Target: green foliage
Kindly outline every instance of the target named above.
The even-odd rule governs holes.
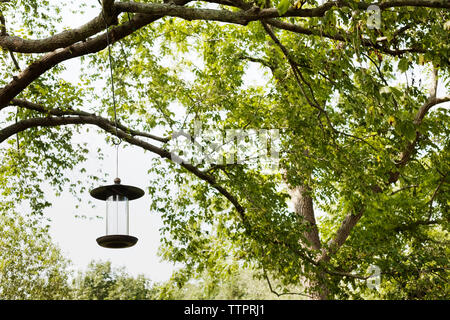
[[[246,220],[210,185],[173,163],[156,159],[149,171],[158,177],[147,186],[152,198],[150,209],[163,217],[161,256],[185,266],[177,281],[182,283],[208,272],[203,284],[213,289],[197,293],[198,297],[239,297],[243,291],[230,288],[219,294],[216,285],[233,273],[238,260],[270,273],[284,286],[297,286],[305,279],[323,281],[334,298],[448,298],[449,180],[450,113],[448,107],[434,106],[420,123],[414,122],[419,109],[427,100],[431,70],[436,68],[447,95],[450,75],[448,29],[449,11],[431,8],[403,6],[383,11],[381,28],[371,29],[367,24],[369,13],[358,9],[359,1],[347,1],[350,5],[330,8],[322,17],[280,19],[312,32],[304,34],[273,28],[273,32],[288,52],[290,63],[284,53],[265,31],[260,22],[250,22],[246,26],[200,21],[188,21],[167,17],[139,30],[112,46],[119,116],[123,124],[142,131],[156,131],[167,137],[178,130],[193,131],[195,121],[201,121],[204,130],[213,129],[223,136],[227,129],[281,129],[280,173],[270,175],[247,163],[219,168],[201,160],[214,149],[214,142],[207,133],[200,139],[204,149],[185,150],[184,156],[194,153],[198,169],[212,175],[216,184],[228,190],[244,208]],[[48,180],[58,193],[69,187],[74,194],[83,192],[86,187],[65,178],[63,170],[73,170],[86,159],[86,147],[75,144],[72,139],[78,127],[62,128],[34,128],[19,134],[19,149],[14,136],[4,144],[8,147],[1,150],[0,187],[6,202],[29,202],[34,214],[41,214],[49,206],[39,185]],[[111,118],[110,89],[106,84],[107,56],[105,50],[96,55],[84,56],[81,83],[73,84],[60,80],[62,66],[52,69],[21,93],[20,97],[63,109],[78,108]],[[312,263],[320,253],[303,246],[304,221],[288,207],[287,182],[292,186],[308,185],[314,202],[323,246],[333,239],[344,218],[363,209],[364,214],[338,252],[331,256],[326,271]],[[107,265],[91,265],[92,270],[79,279],[79,297],[84,299],[149,298],[145,280],[132,280],[121,271],[114,271]],[[0,6],[6,17],[14,12],[11,26],[23,20],[23,28],[14,33],[20,36],[38,38],[55,30],[46,28],[59,20],[57,6],[37,5],[37,1],[12,1]],[[365,282],[335,274],[340,271],[365,276],[370,265],[380,266],[383,276],[380,291],[368,289]],[[7,51],[0,54],[0,73],[12,73]],[[273,2],[280,14],[288,12],[290,0]],[[35,117],[37,112],[20,110],[18,120]],[[12,110],[0,121],[10,124],[15,121],[16,114]],[[295,3],[304,9],[316,6],[316,0]],[[413,142],[414,146],[405,164],[398,162]],[[35,56],[18,55],[20,63],[30,63]],[[256,1],[260,7],[271,6],[270,2]],[[127,295],[124,288],[129,285],[134,296]],[[124,22],[130,18],[122,14],[119,21]],[[1,77],[0,86],[6,85],[8,80]],[[97,81],[102,89],[93,88]],[[116,279],[127,279],[122,285]],[[299,69],[294,73],[292,63]]]
[[[64,258],[59,250],[52,242],[48,234],[47,227],[35,219],[21,215],[5,204],[0,205],[0,299],[5,300],[12,299],[16,300],[31,299],[35,300],[62,299],[70,298],[70,288],[68,284],[68,261]]]
[[[278,4],[277,8],[278,12],[280,15],[284,15],[286,13],[290,6],[290,1],[288,0],[281,0]]]
[[[448,198],[445,191],[449,184],[445,181],[430,206],[431,196],[448,171],[448,109],[439,109],[427,115],[420,128],[413,124],[415,114],[425,100],[427,90],[417,81],[396,81],[398,72],[410,72],[418,55],[408,54],[399,60],[361,45],[360,32],[373,33],[365,25],[363,12],[352,16],[347,8],[336,9],[323,17],[305,20],[304,27],[321,25],[321,31],[333,34],[337,15],[344,19],[351,31],[348,40],[340,44],[318,37],[307,37],[281,31],[275,32],[298,64],[318,103],[323,105],[334,128],[330,127],[325,116],[308,103],[280,50],[266,38],[259,23],[250,23],[247,29],[229,25],[201,27],[206,23],[192,21],[192,29],[202,34],[202,40],[193,43],[201,63],[194,62],[194,69],[186,62],[183,49],[174,58],[192,72],[193,79],[186,83],[190,91],[180,91],[188,97],[183,100],[184,109],[194,116],[178,124],[188,126],[190,119],[201,120],[204,127],[213,127],[224,135],[227,128],[245,127],[266,128],[283,128],[282,167],[290,185],[307,184],[312,187],[314,199],[324,212],[319,225],[324,244],[332,238],[346,215],[364,205],[365,213],[345,245],[332,261],[332,267],[364,275],[371,264],[381,267],[385,286],[396,284],[393,289],[376,291],[367,289],[366,283],[349,278],[330,277],[327,284],[335,297],[350,298],[367,297],[388,298],[394,290],[400,290],[407,296],[400,283],[413,283],[425,276],[425,283],[438,283],[430,296],[447,296],[438,279],[447,279],[448,275],[436,250],[444,251],[447,233],[438,233],[426,243],[423,237],[434,229],[435,223],[421,225],[421,221],[436,220],[439,227],[448,230]],[[163,254],[165,258],[188,265],[186,279],[207,269],[227,270],[220,258],[238,259],[243,257],[276,274],[285,285],[298,283],[303,276],[314,278],[317,268],[308,263],[302,255],[313,259],[315,254],[298,245],[301,235],[298,218],[286,209],[286,193],[281,175],[266,176],[245,164],[213,171],[218,183],[231,189],[245,208],[251,229],[244,228],[236,214],[209,188],[179,168],[159,163],[153,171],[161,175],[161,180],[152,182],[153,209],[161,213],[165,224]],[[395,27],[415,20],[423,22],[423,12],[435,14],[427,9],[414,9],[419,15],[405,15],[411,9],[401,9],[397,12],[384,12],[381,32],[389,38]],[[397,158],[415,137],[418,130],[430,136],[420,140],[416,160],[406,167],[396,168]],[[271,74],[269,80],[250,87],[243,81],[245,72],[255,72],[255,61]],[[429,60],[440,61],[439,73],[445,78],[450,66],[442,58],[439,41],[435,41]],[[398,182],[379,193],[371,192],[371,185],[385,186],[391,171],[400,173]],[[427,33],[441,39],[444,35],[437,30],[438,22],[427,19]],[[414,257],[415,272],[393,273],[404,269],[408,257]],[[296,253],[269,240],[281,239],[297,251]],[[190,41],[185,38],[167,37],[181,47]],[[432,259],[439,267],[432,274],[425,271]],[[175,25],[184,30],[187,22],[170,22],[172,31]],[[408,43],[419,44],[408,32]],[[424,247],[412,247],[411,242],[421,242]],[[421,77],[425,83],[428,70],[424,69]],[[410,224],[411,230],[397,231]],[[409,188],[413,184],[421,187]],[[177,186],[178,192],[171,191]]]
[[[173,275],[172,279],[157,286],[158,294],[158,299],[171,300],[265,300],[288,299],[302,299],[302,296],[296,295],[295,292],[288,292],[284,295],[278,296],[270,291],[267,283],[265,280],[257,278],[253,270],[238,267],[225,279],[204,272],[195,279],[181,285],[178,281],[180,279],[182,271],[179,271]]]
[[[129,275],[124,268],[113,268],[110,262],[98,262],[92,261],[85,272],[79,272],[78,276],[72,281],[73,299],[88,300],[139,300],[154,299],[156,292],[152,286],[150,280],[141,275],[135,278]]]

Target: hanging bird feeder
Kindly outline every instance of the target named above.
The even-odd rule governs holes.
[[[125,248],[130,247],[136,244],[138,240],[136,237],[129,235],[129,201],[140,198],[144,195],[144,191],[137,187],[120,184],[120,179],[116,178],[113,185],[101,186],[90,191],[91,196],[96,199],[106,201],[106,235],[95,239],[100,246],[108,248]]]
[[[137,199],[144,195],[144,190],[133,186],[122,185],[120,179],[116,178],[113,185],[102,186],[89,191],[92,197],[99,200],[106,201],[106,235],[95,239],[100,246],[108,248],[125,248],[133,246],[137,243],[138,239],[136,237],[129,235],[129,201]],[[105,16],[103,16],[106,29],[106,39],[108,50],[111,84],[112,98],[114,114],[115,132],[116,137],[118,137],[118,126],[114,88],[113,63],[108,32],[108,25]],[[116,146],[116,177],[118,176],[119,160],[119,146],[121,142],[120,138],[112,143]]]

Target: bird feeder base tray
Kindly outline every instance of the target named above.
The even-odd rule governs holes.
[[[134,246],[137,242],[139,240],[135,237],[127,235],[108,235],[97,238],[96,240],[99,245],[106,248],[126,248]]]

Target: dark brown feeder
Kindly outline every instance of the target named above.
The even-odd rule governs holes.
[[[108,248],[125,248],[133,246],[137,243],[138,239],[136,237],[129,235],[129,201],[140,198],[144,195],[144,191],[137,187],[120,184],[121,180],[117,177],[114,181],[114,185],[101,186],[90,191],[91,196],[99,200],[106,201],[106,235],[95,239],[100,246]]]

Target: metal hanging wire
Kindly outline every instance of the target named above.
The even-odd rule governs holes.
[[[109,33],[108,26],[104,12],[102,9],[102,17],[105,24],[106,32],[106,37],[108,52],[109,63],[110,75],[111,85],[112,97],[114,116],[115,131],[116,137],[113,137],[112,142],[116,148],[116,178],[118,178],[119,166],[119,146],[123,140],[118,136],[118,125],[116,105],[114,82],[113,64],[114,64],[111,51],[111,45],[109,37]]]

